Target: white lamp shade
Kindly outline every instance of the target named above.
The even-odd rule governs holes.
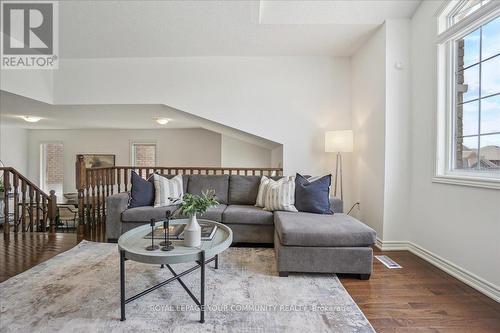
[[[352,130],[339,130],[337,131],[329,131],[325,132],[325,152],[353,152],[353,134]]]

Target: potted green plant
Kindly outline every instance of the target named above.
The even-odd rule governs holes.
[[[186,215],[190,218],[184,230],[184,245],[190,247],[196,247],[201,245],[201,228],[197,220],[197,214],[203,215],[209,208],[219,204],[215,198],[215,190],[208,190],[199,195],[195,195],[187,193],[183,196],[183,200],[180,206],[180,212],[184,215]]]

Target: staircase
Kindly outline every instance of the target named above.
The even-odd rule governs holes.
[[[0,207],[2,211],[0,213],[0,223],[3,230],[4,236],[8,238],[11,232],[17,233],[34,232],[45,232],[54,233],[55,229],[57,213],[57,199],[54,190],[46,193],[15,169],[11,167],[0,167]]]

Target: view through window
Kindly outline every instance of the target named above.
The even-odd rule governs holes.
[[[63,191],[64,171],[64,147],[62,143],[43,143],[40,148],[41,164],[40,177],[42,189],[47,193],[51,190],[55,191],[57,196],[62,198]]]
[[[500,16],[489,22],[456,41],[456,94],[455,121],[456,125],[455,132],[455,169],[485,172],[500,172]]]

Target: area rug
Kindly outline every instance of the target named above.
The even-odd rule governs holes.
[[[95,243],[84,241],[74,248],[51,259],[0,284],[0,331],[11,332],[188,332],[374,332],[372,327],[335,275],[293,274],[286,278],[276,276],[274,249],[254,248],[230,248],[221,255],[218,271],[211,262],[206,269],[206,297],[207,309],[204,324],[199,323],[199,311],[177,280],[127,305],[126,310],[127,321],[119,321],[119,256],[116,244]],[[169,278],[171,274],[166,268],[126,261],[126,288],[128,297]],[[182,279],[198,297],[199,293],[199,269]],[[173,265],[177,273],[194,265]]]

